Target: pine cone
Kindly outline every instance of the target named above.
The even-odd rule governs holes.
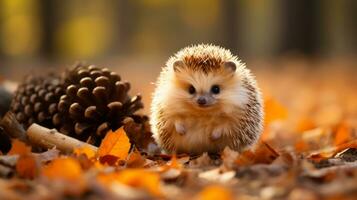
[[[128,117],[135,117],[134,112],[143,107],[140,94],[130,98],[128,94],[131,85],[125,81],[121,81],[119,75],[104,68],[100,68],[93,66],[89,66],[78,64],[71,70],[69,70],[60,78],[53,75],[47,78],[38,77],[36,78],[29,77],[24,83],[20,85],[13,100],[11,109],[16,115],[17,120],[26,128],[34,122],[49,128],[55,128],[63,133],[98,146],[109,129],[115,130],[123,125],[123,120]]]
[[[131,85],[127,81],[122,81],[119,75],[104,68],[103,69],[93,66],[86,66],[79,64],[74,69],[67,72],[65,76],[63,85],[66,87],[66,94],[61,97],[58,106],[58,113],[54,115],[53,122],[56,127],[59,127],[61,132],[66,133],[74,133],[76,137],[93,144],[98,144],[109,129],[115,130],[123,125],[124,118],[133,116],[134,112],[143,107],[140,94],[131,98],[127,95]]]
[[[26,77],[25,81],[19,86],[11,104],[11,111],[16,114],[16,119],[26,128],[35,122],[44,126],[52,128],[52,117],[56,110],[58,100],[65,92],[63,88],[60,84],[60,78],[52,74],[47,77],[36,77],[30,76]]]

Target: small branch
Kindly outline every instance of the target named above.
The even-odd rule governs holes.
[[[65,135],[61,133],[60,133],[53,129],[51,130],[41,126],[37,124],[32,124],[27,130],[27,135],[28,139],[33,145],[38,146],[42,148],[49,149],[55,147],[62,152],[66,153],[70,153],[71,152],[76,148],[84,146],[87,146],[91,148],[95,151],[99,150],[98,149],[98,148],[94,146],[71,137]]]
[[[20,125],[13,113],[8,112],[1,121],[0,124],[5,130],[6,133],[12,138],[16,138],[34,147],[40,147],[44,149],[50,149],[56,147],[60,151],[64,153],[71,153],[74,149],[85,145],[91,148],[96,152],[98,148],[94,146],[71,137],[65,135],[53,129],[51,130],[47,128],[41,126],[37,124],[33,124],[28,128],[27,133],[23,128],[21,124]]]

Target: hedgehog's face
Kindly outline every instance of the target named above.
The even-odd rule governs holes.
[[[230,62],[227,66],[223,66],[217,70],[206,72],[194,70],[188,66],[185,67],[179,66],[180,68],[174,71],[176,79],[175,87],[178,87],[179,92],[177,97],[183,101],[185,105],[201,110],[204,109],[206,110],[224,107],[227,107],[227,104],[234,104],[238,102],[236,96],[238,88],[237,81],[238,78],[235,73],[235,64]]]

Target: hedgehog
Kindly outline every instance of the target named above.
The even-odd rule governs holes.
[[[261,93],[255,78],[242,62],[228,50],[218,46],[205,44],[201,44],[184,48],[171,57],[163,68],[156,83],[156,88],[153,94],[150,121],[154,137],[161,149],[168,153],[184,153],[192,155],[197,155],[206,152],[213,154],[219,153],[226,147],[239,152],[251,147],[258,139],[262,131],[263,121],[263,110]]]

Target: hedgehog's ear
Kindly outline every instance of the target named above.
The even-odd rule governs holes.
[[[223,63],[224,68],[230,71],[231,72],[235,72],[236,70],[236,64],[232,61],[227,61]]]
[[[185,65],[183,61],[181,60],[176,60],[173,64],[173,68],[175,72],[181,71],[179,70],[185,66]]]

